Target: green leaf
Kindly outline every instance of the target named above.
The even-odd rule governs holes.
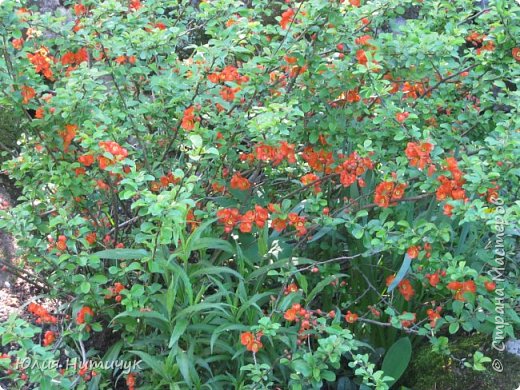
[[[185,318],[181,318],[176,323],[171,336],[170,339],[168,347],[171,348],[173,347],[184,333],[189,323],[189,321]]]
[[[148,252],[143,249],[111,249],[93,253],[92,255],[103,259],[118,260],[123,260],[140,259],[144,257],[148,256]]]
[[[460,326],[458,322],[453,322],[455,323],[451,323],[449,327],[449,332],[450,334],[454,334],[458,331]]]
[[[90,283],[85,281],[80,284],[80,291],[85,294],[86,294],[90,291],[91,287]]]
[[[128,352],[135,354],[140,357],[146,365],[147,365],[156,373],[163,377],[164,379],[169,380],[169,376],[166,371],[163,362],[145,352],[141,351],[136,351],[132,350]]]
[[[118,319],[131,318],[142,318],[149,321],[147,322],[159,327],[164,330],[170,329],[170,322],[161,314],[157,312],[153,311],[125,311],[113,317],[112,322]]]
[[[412,352],[412,346],[408,337],[404,337],[394,343],[389,349],[385,355],[382,366],[382,369],[386,375],[390,376],[395,379],[389,383],[389,387],[396,382],[403,374],[408,366]]]

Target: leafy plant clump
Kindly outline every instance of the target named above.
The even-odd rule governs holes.
[[[413,345],[427,341],[437,353],[450,358],[450,339],[465,331],[483,335],[491,346],[513,337],[520,320],[513,308],[520,295],[515,255],[520,207],[517,196],[519,186],[520,126],[518,84],[520,72],[520,7],[513,2],[493,1],[484,10],[471,0],[238,1],[88,0],[66,3],[64,12],[41,13],[18,0],[5,0],[0,11],[0,30],[3,59],[0,63],[0,103],[12,107],[23,122],[19,156],[4,162],[3,168],[24,192],[15,207],[2,207],[0,227],[15,236],[24,262],[18,270],[39,293],[24,304],[25,315],[0,325],[2,385],[15,389],[29,388],[228,389],[387,389],[395,387],[413,357]],[[475,349],[467,362],[474,370],[490,370],[490,359]]]

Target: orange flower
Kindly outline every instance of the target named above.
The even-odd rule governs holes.
[[[496,288],[496,283],[491,281],[486,281],[484,284],[485,287],[487,291],[491,292],[495,290]]]
[[[225,100],[229,102],[233,102],[235,98],[235,93],[239,91],[241,89],[239,88],[232,88],[225,86],[220,90],[220,96]]]
[[[57,249],[61,251],[65,251],[67,249],[67,245],[66,243],[67,239],[64,235],[60,235],[56,244]]]
[[[92,245],[96,242],[97,236],[98,235],[94,232],[91,232],[86,235],[86,241],[91,245]]]
[[[12,46],[17,50],[21,50],[25,41],[24,40],[23,38],[19,38],[17,39],[13,39],[11,42]]]
[[[360,0],[349,0],[350,4],[355,7],[360,7]]]
[[[241,334],[241,341],[242,345],[246,346],[251,343],[254,339],[254,337],[252,333],[250,332],[245,332]]]
[[[244,191],[248,190],[251,186],[251,184],[247,178],[242,177],[240,173],[235,173],[231,179],[231,180],[230,184],[232,189],[236,189],[239,190]]]
[[[228,28],[232,26],[238,22],[235,19],[231,18],[230,19],[226,21],[225,26]]]
[[[135,11],[139,10],[142,6],[142,5],[140,0],[129,0],[129,7],[131,11]]]
[[[246,346],[246,349],[254,353],[258,352],[263,346],[260,340],[261,336],[260,332],[256,336],[249,332],[245,332],[240,335],[242,345]]]
[[[465,301],[465,299],[464,295],[467,293],[472,294],[476,293],[476,285],[474,281],[472,280],[468,280],[470,281],[460,282],[452,282],[448,283],[447,288],[451,290],[455,291],[454,299],[460,301]]]
[[[255,223],[257,227],[262,228],[264,227],[266,222],[269,217],[268,210],[260,206],[256,205],[255,206]]]
[[[128,390],[135,390],[136,376],[134,373],[129,373],[126,379],[126,384],[128,388]]]
[[[287,225],[287,221],[284,219],[278,218],[274,218],[271,223],[271,227],[275,230],[279,232],[283,231],[286,227]]]
[[[34,98],[36,96],[36,92],[32,87],[26,86],[22,86],[21,88],[21,92],[23,99],[22,104],[28,104],[30,100]]]
[[[347,311],[347,313],[344,317],[347,322],[350,323],[355,323],[358,319],[358,314],[352,313],[350,312],[352,311]]]
[[[355,90],[351,90],[347,91],[346,96],[346,98],[347,102],[352,103],[359,102],[361,98],[359,94],[357,89],[353,89]]]
[[[285,288],[284,293],[286,295],[291,294],[289,293],[294,293],[298,292],[298,285],[295,283],[291,283]]]
[[[284,317],[286,320],[291,322],[296,320],[298,311],[296,309],[292,308],[290,308],[284,313]]]
[[[37,317],[36,323],[39,324],[48,323],[52,324],[56,324],[57,322],[57,318],[51,315],[50,314],[44,307],[33,302],[32,302],[28,305],[27,309],[30,313]]]
[[[421,143],[422,144],[409,142],[405,151],[406,155],[410,161],[410,165],[416,167],[420,169],[424,169],[426,165],[431,163],[430,154],[433,149],[433,145],[427,142]]]
[[[291,7],[284,12],[282,14],[280,22],[280,26],[285,30],[287,29],[288,25],[294,21],[294,18],[293,20],[295,13],[294,11]]]
[[[87,167],[91,166],[94,162],[94,156],[92,155],[83,155],[79,157],[78,158],[78,162],[79,162],[85,166]]]
[[[520,48],[516,47],[512,49],[512,55],[514,59],[518,62],[520,62]]]
[[[259,339],[255,339],[253,342],[246,346],[247,350],[252,351],[250,352],[257,353],[263,346],[263,345]]]
[[[400,123],[402,123],[408,118],[409,114],[408,112],[403,112],[401,113],[396,113],[395,116],[396,120]]]
[[[38,51],[32,54],[28,52],[27,56],[29,60],[35,68],[36,72],[41,74],[48,79],[52,81],[53,79],[53,73],[49,65],[53,62],[53,58],[49,56],[49,50],[45,47],[41,47]]]
[[[74,5],[74,11],[76,16],[80,17],[86,14],[87,13],[87,9],[86,9],[85,5],[81,4],[82,3],[78,3]]]
[[[311,184],[314,183],[314,193],[318,194],[321,190],[319,183],[319,179],[320,179],[317,175],[310,173],[305,175],[300,179],[300,180],[302,184],[306,186]]]
[[[435,327],[437,322],[441,317],[440,313],[442,310],[442,308],[440,306],[436,308],[435,311],[433,309],[429,309],[427,310],[427,314],[430,320],[430,325],[433,329]]]
[[[195,121],[196,122],[200,120],[194,116],[194,108],[195,107],[191,106],[186,109],[185,109],[181,124],[181,127],[185,129],[186,131],[190,131],[194,129],[195,125]]]
[[[405,279],[398,284],[399,291],[406,301],[410,301],[413,296],[415,295],[415,291],[412,286],[409,280]]]
[[[255,220],[255,215],[254,211],[250,210],[245,213],[245,214],[241,216],[240,221],[240,230],[241,232],[246,233],[251,232],[253,224]]]
[[[240,217],[239,210],[235,208],[228,208],[217,211],[217,215],[219,222],[224,224],[224,230],[226,233],[230,233],[238,223],[240,221]]]
[[[358,50],[357,50],[355,55],[357,60],[360,65],[366,65],[368,61],[365,51],[361,49],[360,49]]]
[[[412,259],[417,258],[419,254],[419,248],[416,246],[412,246],[408,248],[407,252],[408,256]]]
[[[91,308],[87,306],[83,306],[80,310],[77,315],[76,322],[78,325],[83,324],[90,321],[94,316],[94,312]]]
[[[437,272],[433,274],[426,274],[426,278],[428,279],[431,286],[434,287],[440,282],[440,276],[438,272]]]
[[[68,149],[70,145],[76,134],[78,127],[75,125],[66,125],[64,131],[60,132],[60,136],[62,137],[64,146],[64,152],[68,152]]]
[[[38,107],[35,112],[35,118],[39,119],[43,119],[45,115],[45,112],[43,107]]]
[[[52,344],[55,340],[55,334],[54,332],[49,330],[50,331],[46,331],[44,335],[43,346],[48,346]]]

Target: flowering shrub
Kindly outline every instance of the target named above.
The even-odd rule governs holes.
[[[429,341],[437,351],[450,354],[447,334],[485,332],[497,343],[513,334],[520,321],[513,308],[519,292],[513,260],[520,208],[515,196],[519,183],[518,157],[520,148],[517,83],[519,74],[519,5],[498,1],[482,10],[471,1],[263,1],[208,1],[118,0],[69,2],[66,14],[40,14],[13,0],[5,0],[0,11],[3,58],[0,82],[4,102],[26,118],[21,154],[3,166],[24,191],[17,206],[3,211],[0,227],[15,234],[26,266],[20,269],[42,294],[28,303],[26,319],[12,318],[0,328],[5,353],[0,361],[9,389],[37,383],[43,388],[140,388],[321,388],[325,383],[338,388],[387,389],[400,379],[411,353],[411,342]],[[16,363],[28,357],[36,362],[62,359],[57,368],[36,364],[20,369]],[[103,362],[143,360],[129,371]],[[40,305],[41,296],[58,303],[52,312]],[[475,367],[482,368],[486,358],[476,354]],[[64,358],[77,359],[78,365],[63,365]]]

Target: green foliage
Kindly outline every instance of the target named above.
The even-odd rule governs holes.
[[[412,346],[409,338],[405,337],[395,342],[389,349],[386,353],[382,365],[382,370],[388,375],[394,378],[393,382],[388,384],[390,385],[396,382],[402,376],[406,369],[410,361],[412,353]]]

